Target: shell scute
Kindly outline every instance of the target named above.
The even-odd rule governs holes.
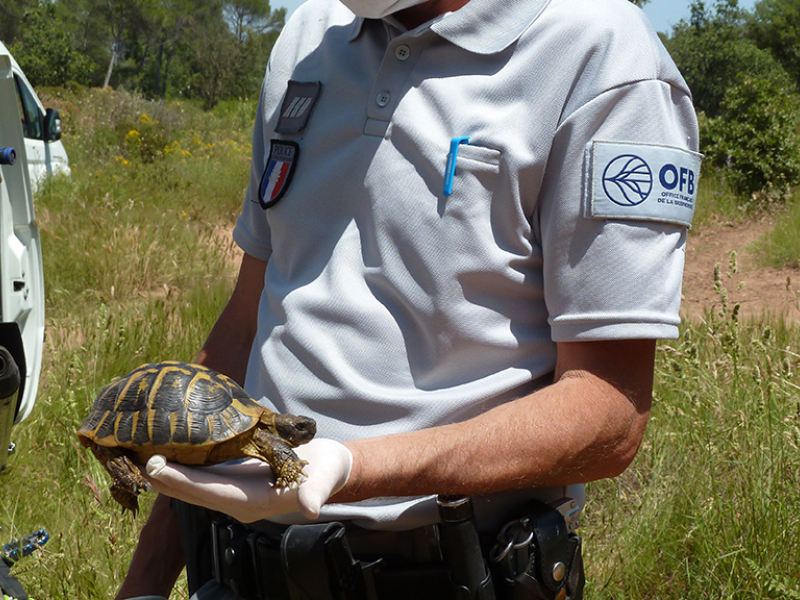
[[[160,408],[155,410],[151,410],[147,417],[151,420],[148,424],[150,443],[155,447],[163,446],[169,443],[172,437],[173,433],[171,429],[171,422],[170,415],[175,411],[166,407]]]
[[[135,413],[131,412],[123,412],[117,417],[115,427],[115,438],[121,443],[128,443],[132,441],[134,430],[134,425]]]
[[[148,425],[148,416],[147,411],[141,411],[136,413],[135,430],[130,444],[119,444],[126,447],[143,446],[149,442],[150,436]]]

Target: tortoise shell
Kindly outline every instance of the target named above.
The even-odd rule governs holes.
[[[176,362],[143,365],[103,388],[96,398],[93,408],[78,432],[79,437],[86,438],[102,446],[126,448],[135,451],[150,449],[157,454],[161,450],[181,455],[183,464],[203,464],[213,447],[254,427],[266,409],[255,401],[232,379],[202,366]],[[174,461],[176,456],[166,456]]]
[[[232,379],[203,366],[173,361],[143,365],[103,388],[97,396],[92,410],[77,433],[80,438],[107,447],[120,447],[148,457],[156,453],[162,454],[169,460],[178,460],[183,464],[206,464],[211,451],[218,445],[253,429],[264,414],[304,421],[313,427],[313,420],[289,415],[276,415],[255,401]],[[276,428],[278,435],[293,446],[310,440],[314,432],[305,439],[309,432],[307,427],[295,432],[292,428]]]
[[[306,417],[274,413],[256,402],[233,379],[202,366],[177,361],[143,365],[103,388],[98,395],[91,411],[77,433],[82,444],[90,448],[112,476],[114,497],[126,507],[136,511],[135,497],[147,483],[132,463],[144,464],[153,454],[161,454],[168,460],[188,465],[206,465],[249,456],[268,462],[276,476],[276,486],[285,487],[299,481],[305,462],[298,459],[291,448],[311,440],[317,431],[314,421]]]

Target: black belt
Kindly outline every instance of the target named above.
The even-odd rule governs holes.
[[[479,539],[468,498],[439,497],[441,524],[405,531],[374,531],[336,522],[289,526],[258,523],[253,529],[222,515],[177,502],[190,595],[212,578],[245,600],[491,600],[498,598],[546,600],[578,600],[582,598],[583,574],[579,537],[571,530],[577,523],[576,515],[533,501],[507,522],[498,535]]]
[[[281,536],[249,530],[240,524],[216,521],[213,526],[214,577],[219,584],[231,589],[245,600],[361,599],[402,600],[410,599],[456,600],[458,596],[434,540],[430,538],[435,528],[424,528],[403,532],[373,532],[345,526],[337,522],[289,527]]]

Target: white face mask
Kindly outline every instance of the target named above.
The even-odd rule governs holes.
[[[428,0],[339,0],[356,15],[360,17],[375,19],[382,18],[399,11],[424,2]]]

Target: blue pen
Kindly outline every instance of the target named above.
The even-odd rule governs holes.
[[[458,149],[461,144],[465,144],[469,142],[469,136],[453,137],[450,143],[450,149],[448,154],[444,180],[443,195],[448,196],[452,194],[452,193]]]

